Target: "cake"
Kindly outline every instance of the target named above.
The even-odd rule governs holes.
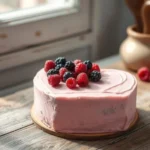
[[[101,69],[101,79],[97,82],[89,82],[87,86],[83,87],[78,86],[73,89],[68,88],[65,82],[60,82],[58,86],[54,86],[54,87],[49,84],[47,74],[43,68],[36,74],[33,81],[34,83],[34,112],[36,117],[46,126],[52,130],[57,132],[64,133],[84,133],[88,134],[93,133],[113,133],[122,131],[126,131],[130,126],[134,120],[136,115],[136,103],[137,83],[135,77],[129,73],[124,71],[112,69]]]

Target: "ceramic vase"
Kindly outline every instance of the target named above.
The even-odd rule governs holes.
[[[128,37],[124,40],[120,47],[120,54],[123,61],[126,66],[131,69],[136,71],[137,70],[141,67],[146,66],[150,68],[150,36],[149,34],[145,34],[138,32],[136,27],[134,24],[133,26],[129,26],[127,29],[127,33]]]

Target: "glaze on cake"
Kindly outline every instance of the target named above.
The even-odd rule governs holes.
[[[47,76],[43,68],[36,75],[34,79],[34,108],[36,117],[41,121],[47,126],[55,131],[59,132],[68,133],[99,133],[114,132],[123,131],[127,130],[130,125],[135,118],[136,110],[136,101],[137,83],[135,78],[130,74],[126,72],[112,69],[101,69],[102,79],[96,83],[90,82],[88,87],[79,87],[73,90],[66,87],[65,83],[61,82],[58,87],[53,87],[49,85],[47,80]]]

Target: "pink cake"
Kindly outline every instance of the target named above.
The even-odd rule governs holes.
[[[36,117],[41,121],[48,127],[58,132],[67,133],[100,133],[124,131],[127,130],[135,118],[136,110],[136,101],[137,83],[135,78],[130,74],[126,72],[112,69],[102,69],[101,71],[102,77],[100,81],[96,83],[90,82],[87,87],[79,87],[75,89],[70,89],[66,87],[65,83],[61,82],[59,86],[55,87],[50,86],[47,80],[47,76],[43,68],[36,75],[34,79],[34,108]]]

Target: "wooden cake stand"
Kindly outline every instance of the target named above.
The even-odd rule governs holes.
[[[82,134],[78,133],[80,134],[69,133],[65,133],[57,132],[52,129],[48,127],[39,120],[35,115],[34,110],[34,106],[32,106],[31,111],[31,117],[35,125],[40,129],[50,134],[60,137],[68,139],[84,140],[92,140],[104,138],[109,138],[118,136],[130,130],[134,127],[137,122],[139,117],[138,112],[136,112],[136,114],[135,118],[132,123],[131,123],[129,127],[126,131],[122,131],[113,133],[94,133],[86,134],[80,133]]]

